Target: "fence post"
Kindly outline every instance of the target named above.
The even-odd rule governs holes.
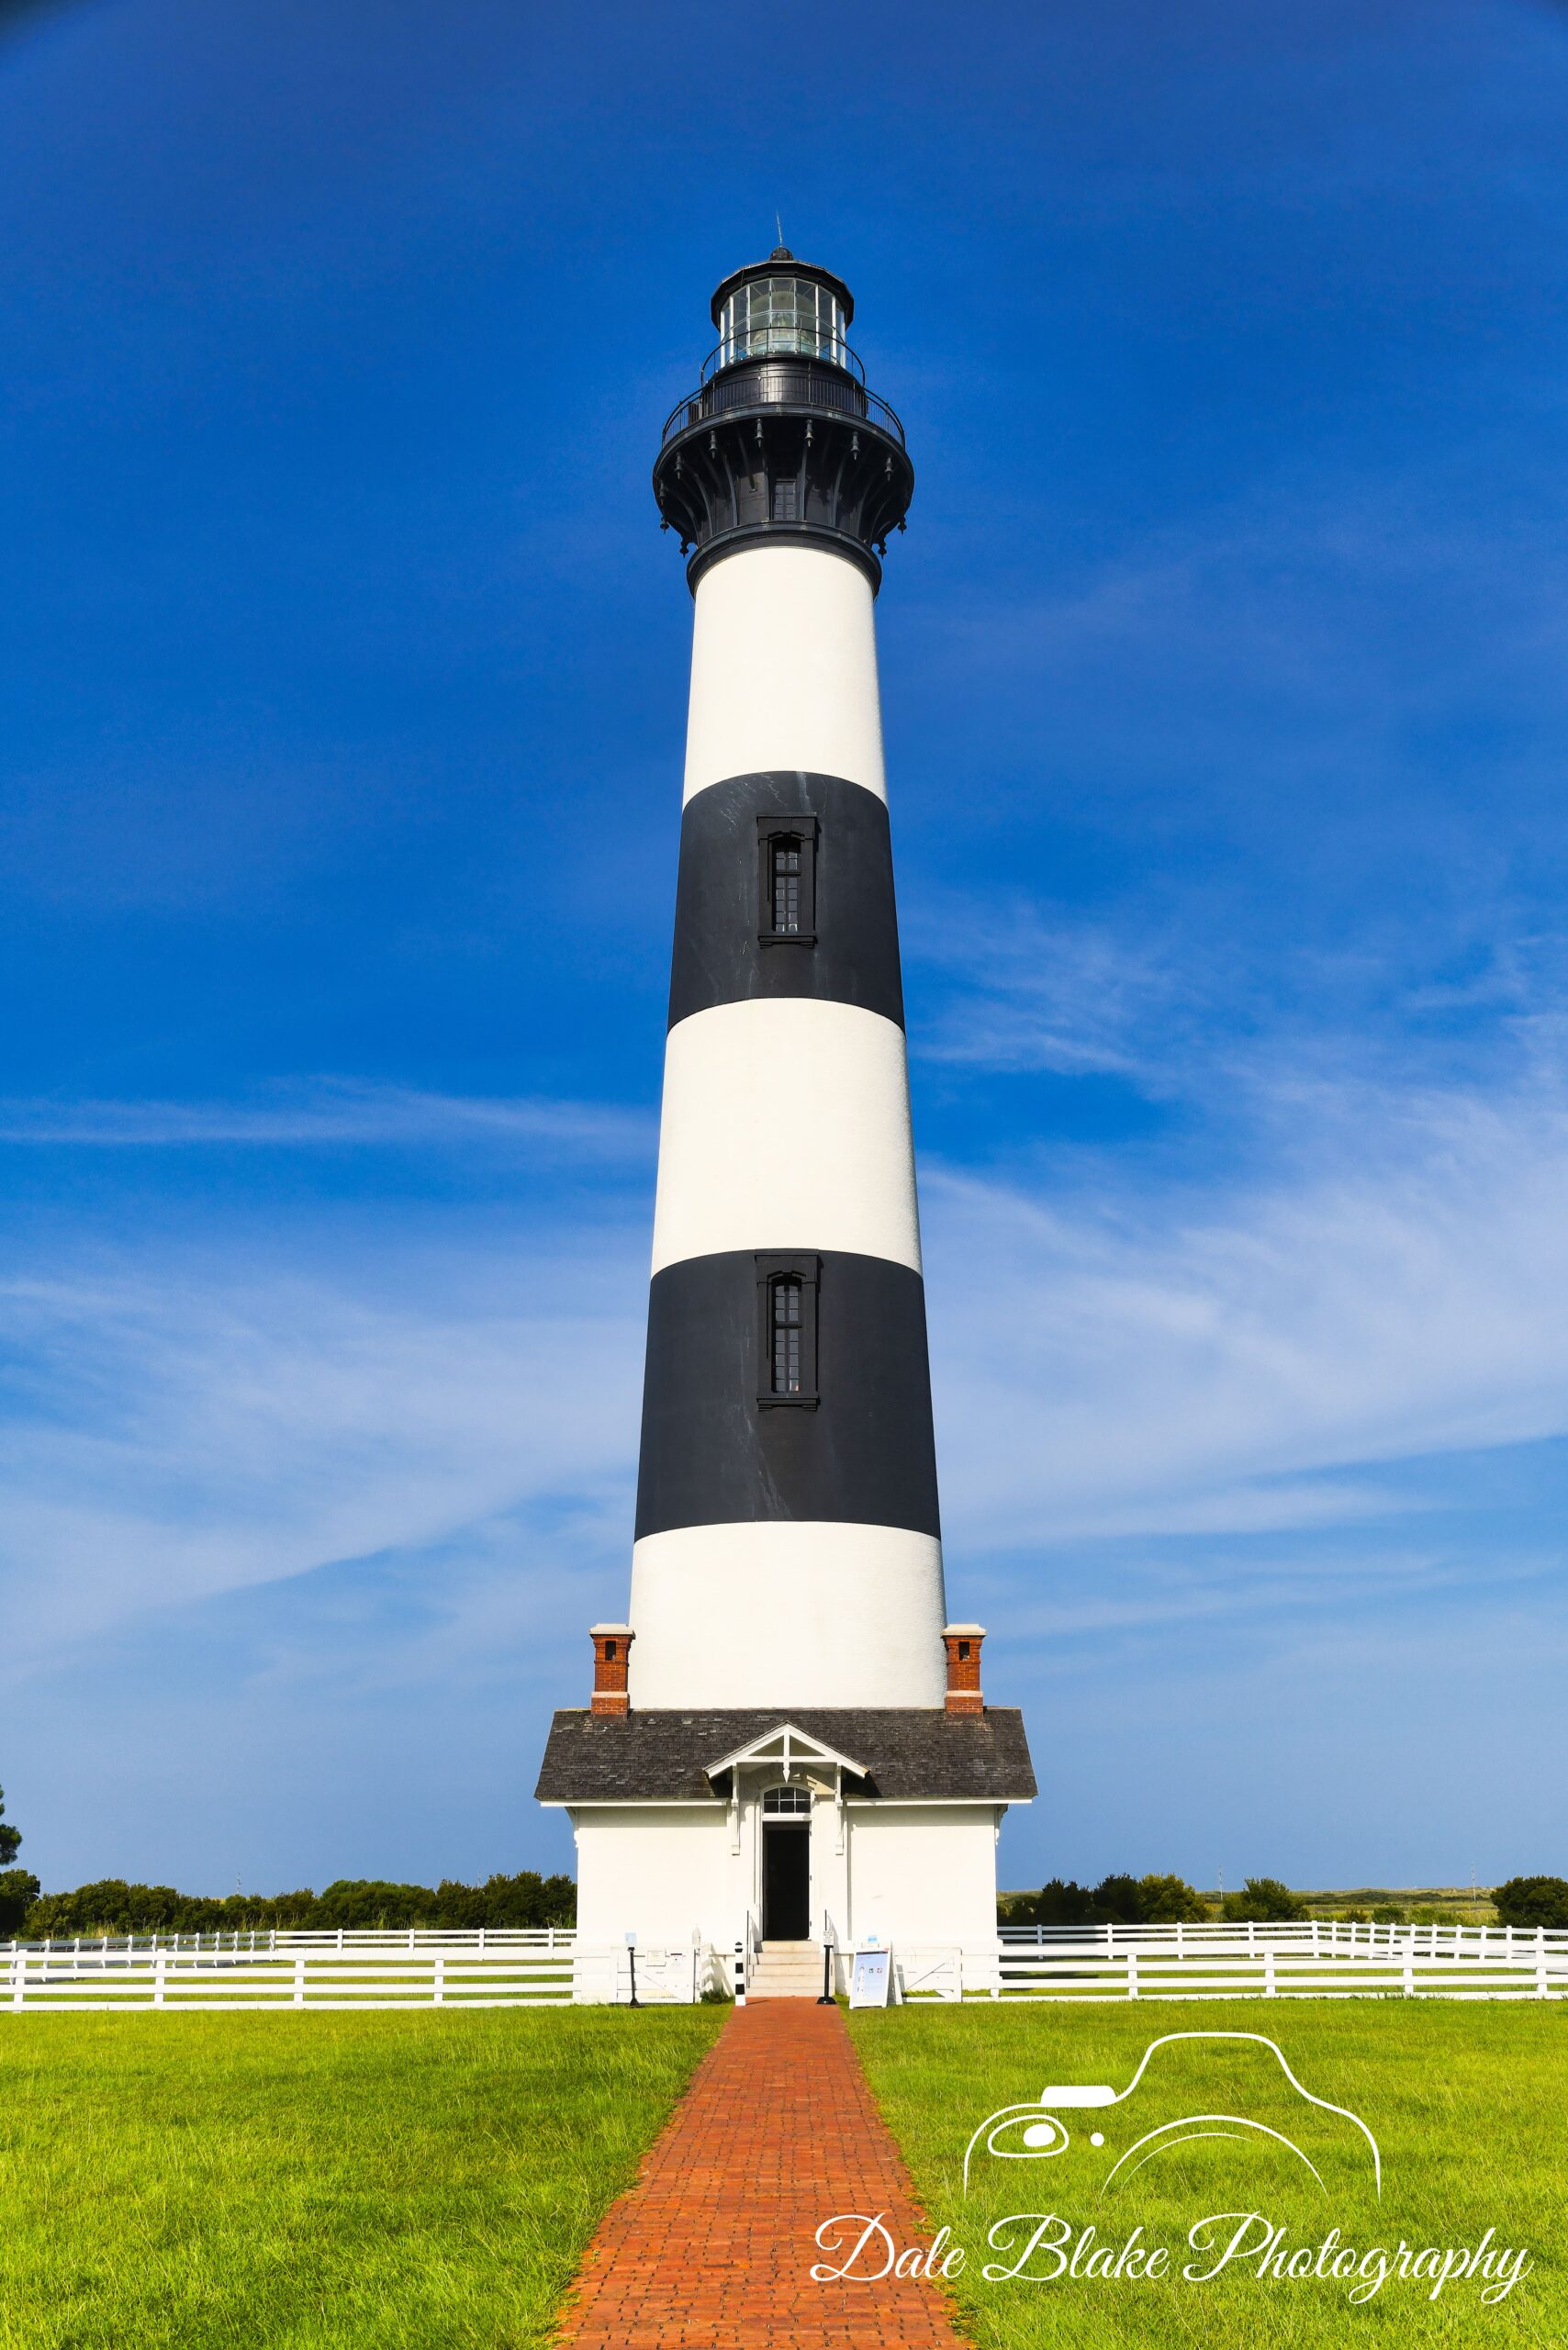
[[[1403,1968],[1403,1988],[1405,1996],[1411,1997],[1415,1995],[1414,1956],[1414,1942],[1407,1949]]]
[[[26,1953],[14,1946],[11,1963],[11,2005],[14,2009],[20,2010],[24,2004],[27,1962]]]
[[[1136,1999],[1139,1995],[1137,1967],[1137,1957],[1136,1948],[1129,1946],[1126,1954],[1127,1995],[1129,1998]]]
[[[445,1963],[443,1955],[436,1954],[433,1964],[432,2004],[439,2005],[444,2002],[444,1972]]]
[[[165,2003],[165,1983],[167,1958],[164,1950],[156,1949],[153,1960],[153,2006],[162,2008]]]
[[[1275,1966],[1275,1953],[1271,1945],[1266,1948],[1264,1955],[1264,1986],[1265,1996],[1271,1997],[1277,1996],[1277,1986]]]
[[[302,1952],[295,1957],[293,1974],[293,2004],[303,2007],[306,1998],[306,1955]]]

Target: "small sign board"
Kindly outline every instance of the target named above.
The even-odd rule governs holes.
[[[856,1948],[853,1957],[849,2003],[851,2008],[886,2007],[890,2001],[891,1985],[890,1951],[885,1946],[864,1946]]]

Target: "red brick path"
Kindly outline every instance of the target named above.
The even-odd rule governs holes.
[[[688,2094],[647,2158],[638,2184],[610,2209],[588,2251],[561,2337],[576,2350],[957,2350],[959,2341],[936,2287],[912,2279],[816,2285],[809,2270],[824,2256],[812,2241],[818,2225],[836,2211],[884,2212],[898,2246],[927,2242],[900,2156],[874,2103],[837,2009],[786,1998],[738,2007],[697,2071]]]

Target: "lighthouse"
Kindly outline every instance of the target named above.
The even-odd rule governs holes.
[[[904,1015],[873,614],[890,536],[903,530],[914,479],[899,417],[867,384],[849,338],[855,306],[846,284],[782,248],[722,282],[711,301],[717,345],[665,425],[653,478],[662,525],[678,537],[693,602],[693,639],[630,1601],[624,1619],[596,1624],[590,1705],[555,1715],[537,1794],[569,1811],[578,1843],[579,1937],[741,1953],[753,1993],[819,1987],[815,1952],[872,1940],[907,1957],[938,1945],[994,1951],[995,1841],[1003,1809],[1036,1791],[1020,1715],[984,1703],[980,1627],[946,1617]]]

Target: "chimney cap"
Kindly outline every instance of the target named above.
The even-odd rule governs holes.
[[[985,1628],[977,1623],[950,1623],[944,1627],[944,1637],[960,1635],[968,1637],[981,1638],[985,1637]]]
[[[628,1637],[633,1637],[632,1626],[617,1622],[595,1623],[589,1627],[589,1638],[595,1638],[607,1635],[617,1635]]]

